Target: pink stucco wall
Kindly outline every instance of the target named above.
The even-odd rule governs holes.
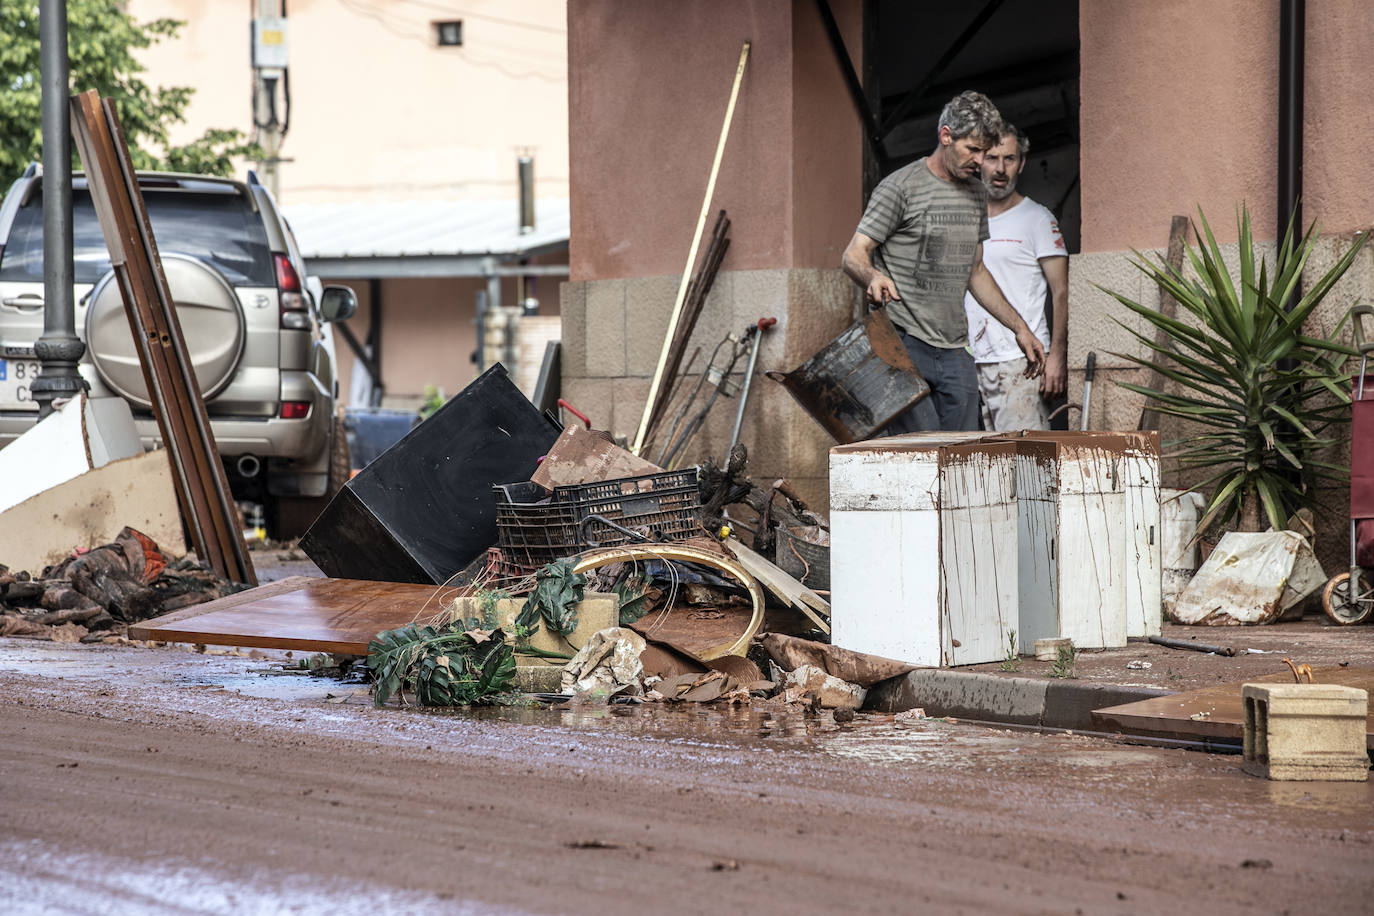
[[[1107,251],[1164,244],[1171,215],[1204,210],[1222,242],[1235,239],[1233,212],[1242,202],[1250,206],[1258,238],[1275,237],[1279,17],[1278,4],[1239,0],[1151,0],[1093,0],[1080,6],[1083,251]],[[1374,26],[1374,6],[1362,0],[1309,0],[1307,4],[1306,78],[1304,132],[1304,220],[1319,220],[1324,233],[1344,233],[1374,223],[1374,183],[1360,179],[1358,164],[1374,140],[1374,69],[1364,63]]]
[[[571,0],[568,17],[572,271],[574,281],[681,273],[700,209],[742,43],[753,43],[714,195],[714,208],[726,208],[732,220],[732,243],[727,270],[835,266],[856,221],[861,201],[860,133],[813,3],[806,0],[702,0],[690,3],[625,3],[614,0]],[[832,3],[855,57],[860,43],[861,6],[858,0]]]

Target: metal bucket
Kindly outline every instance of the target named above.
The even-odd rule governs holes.
[[[830,548],[828,542],[828,535],[824,536],[824,543],[816,543],[822,539],[821,530],[815,527],[801,528],[787,528],[780,526],[776,531],[775,552],[775,565],[809,588],[828,592],[830,588]]]
[[[767,376],[783,385],[797,402],[841,444],[865,440],[881,432],[890,422],[908,410],[931,391],[912,362],[895,327],[882,309],[872,310],[799,367],[787,373],[768,371]]]

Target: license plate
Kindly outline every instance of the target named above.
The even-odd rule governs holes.
[[[0,359],[0,409],[37,409],[37,405],[33,400],[31,394],[31,384],[40,372],[40,362],[35,360]]]

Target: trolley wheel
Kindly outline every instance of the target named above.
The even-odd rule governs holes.
[[[1344,626],[1359,624],[1368,619],[1374,610],[1374,599],[1354,597],[1350,586],[1350,573],[1347,571],[1331,578],[1322,590],[1321,601],[1324,612],[1336,624]],[[1360,581],[1356,582],[1356,589],[1360,589]]]

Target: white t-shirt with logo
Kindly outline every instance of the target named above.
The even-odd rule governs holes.
[[[1047,284],[1039,258],[1068,255],[1056,220],[1050,210],[1028,198],[1023,198],[1018,204],[998,215],[989,217],[989,238],[983,242],[983,261],[1007,298],[1048,350],[1050,340],[1045,311]],[[993,363],[1020,358],[1024,355],[1016,343],[1014,333],[994,318],[980,306],[970,293],[965,293],[965,301],[970,347],[976,363]]]

